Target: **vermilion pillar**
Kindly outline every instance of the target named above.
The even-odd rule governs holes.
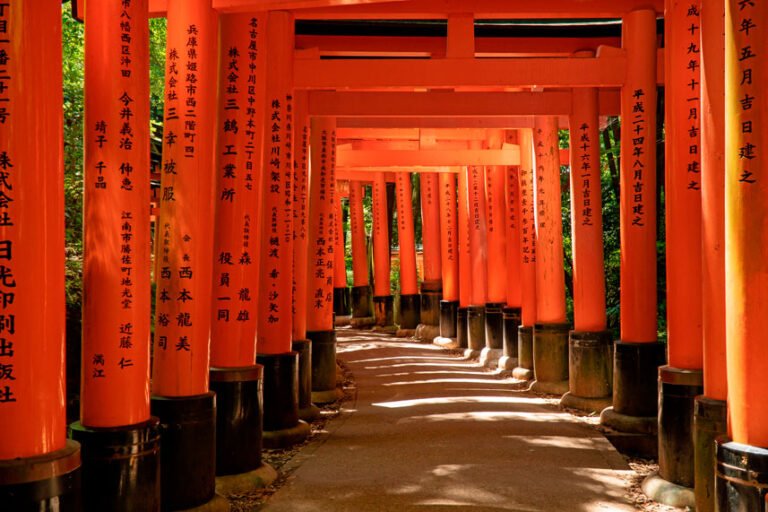
[[[81,421],[71,425],[71,435],[84,446],[83,496],[88,509],[130,508],[156,510],[160,507],[158,418],[150,418],[150,383],[149,379],[150,307],[149,158],[149,73],[148,8],[146,0],[124,5],[117,3],[88,3],[85,14],[85,96],[84,239],[83,368],[81,392]],[[95,454],[116,445],[131,453],[132,437],[148,439],[142,450],[118,461],[124,470],[137,465],[156,477],[146,480],[132,480],[128,485],[108,471],[106,461]],[[107,436],[95,429],[111,428]]]
[[[694,397],[702,392],[702,357],[701,241],[700,76],[700,36],[701,30],[700,1],[686,2],[667,0],[665,6],[665,145],[666,153],[665,192],[668,365],[659,368],[659,439],[659,475],[650,477],[644,484],[647,494],[658,501],[671,504],[664,494],[656,491],[655,481],[668,482],[688,488],[685,493],[687,505],[694,506],[693,419]]]
[[[612,404],[612,336],[606,329],[605,282],[603,258],[603,245],[598,96],[598,89],[591,88],[572,89],[572,111],[569,118],[571,222],[572,232],[574,330],[569,333],[569,391],[560,402],[566,407],[598,413]],[[576,53],[585,58],[593,57],[592,51]]]
[[[335,157],[336,135],[334,118],[312,118],[311,125],[310,215],[308,260],[307,337],[312,341],[312,379],[313,401],[322,403],[331,402],[337,398],[336,385],[335,345],[336,341],[333,320],[334,271],[337,247],[336,240],[338,225],[336,218],[340,213],[339,202],[336,198]]]
[[[622,257],[620,281],[621,317],[621,340],[615,343],[613,406],[602,413],[601,421],[607,425],[622,430],[640,433],[653,432],[657,419],[657,394],[656,377],[657,369],[664,361],[664,345],[657,343],[656,256],[656,66],[657,45],[656,26],[656,13],[651,10],[634,10],[623,17],[622,45],[630,63],[621,95],[621,116],[622,120],[620,224]]]
[[[440,304],[442,288],[442,281],[440,200],[439,173],[433,172],[425,173],[419,173],[422,222],[422,236],[424,276],[421,287],[420,322],[417,338],[432,341],[439,333]]]
[[[534,206],[534,174],[533,135],[531,129],[524,129],[519,132],[519,137],[521,160],[519,175],[520,221],[520,252],[521,310],[521,323],[518,333],[518,366],[513,371],[513,375],[516,379],[529,380],[533,377],[533,331],[536,320],[537,311],[536,290],[536,236]]]
[[[440,303],[440,337],[451,340],[457,337],[457,311],[459,304],[459,238],[458,225],[456,173],[450,172],[439,173],[439,213],[441,232],[442,299]]]
[[[161,423],[175,426],[165,431],[161,440],[164,446],[178,447],[161,451],[162,495],[164,507],[172,509],[192,508],[214,498],[215,410],[214,394],[209,391],[209,366],[215,187],[216,79],[218,72],[218,20],[209,0],[171,0],[168,4],[165,110],[159,232],[156,260],[156,301],[151,412],[160,418]],[[196,451],[186,450],[187,443],[200,443]],[[190,479],[200,483],[189,487]]]
[[[763,152],[767,142],[765,115],[766,50],[768,46],[768,6],[761,2],[743,2],[727,0],[725,5],[725,247],[726,327],[729,429],[732,442],[718,444],[716,498],[719,511],[757,510],[766,506],[765,469],[768,462],[768,408],[765,401],[768,376],[768,366],[763,339],[768,323],[766,287],[768,283],[768,263],[765,257],[766,215],[766,196],[768,185]]]
[[[470,303],[467,314],[468,336],[469,349],[479,354],[485,346],[485,304],[487,300],[487,219],[485,193],[485,181],[486,169],[482,166],[473,165],[466,168],[467,183],[468,228],[470,247],[471,290]],[[481,149],[481,144],[477,141],[472,141],[469,149]]]
[[[258,278],[255,268],[255,258],[259,251],[259,221],[261,186],[260,157],[261,153],[263,116],[259,93],[263,93],[263,88],[255,86],[258,67],[263,65],[263,57],[259,57],[259,49],[264,47],[263,17],[244,15],[223,15],[220,20],[219,71],[220,88],[217,125],[216,203],[211,316],[211,388],[217,395],[216,470],[219,476],[247,473],[258,469],[261,465],[263,367],[255,364]]]
[[[472,299],[472,285],[475,280],[472,271],[470,257],[471,253],[469,232],[470,226],[470,209],[468,197],[468,180],[466,168],[459,168],[458,173],[457,201],[458,209],[458,217],[459,288],[459,306],[457,312],[457,341],[460,348],[469,348],[468,333],[468,309]]]
[[[259,280],[257,335],[257,361],[264,366],[264,413],[265,447],[281,447],[304,439],[308,433],[308,425],[298,419],[298,354],[292,350],[293,229],[293,178],[294,172],[293,137],[294,121],[292,64],[293,60],[294,23],[291,13],[283,11],[270,11],[266,19],[266,63],[258,72],[257,81],[264,80],[266,93],[262,99],[264,111],[264,125],[262,159],[262,180],[261,247],[259,262]]]
[[[334,312],[337,317],[349,315],[350,302],[348,294],[345,254],[345,241],[346,237],[344,228],[343,209],[343,203],[340,197],[337,197],[335,203],[334,224]]]
[[[520,166],[510,166],[505,169],[504,176],[504,197],[506,208],[505,216],[503,220],[506,240],[505,249],[506,281],[505,286],[505,302],[503,310],[503,355],[499,362],[499,369],[514,369],[518,363],[518,332],[521,320],[522,283],[520,251],[520,195],[519,184]],[[506,135],[506,142],[519,145],[520,139],[517,131],[509,130]]]
[[[371,288],[369,282],[368,255],[363,206],[365,191],[363,184],[359,181],[350,181],[349,204],[353,278],[352,297],[352,307],[353,325],[355,321],[354,318],[371,318]]]
[[[533,344],[534,370],[534,389],[554,394],[564,394],[568,389],[568,335],[569,325],[566,318],[563,258],[560,171],[557,118],[552,117],[536,117],[533,137],[535,149],[535,184],[534,188],[537,247],[536,282],[537,316]]]
[[[386,181],[382,172],[376,172],[373,176],[373,234],[374,266],[374,311],[376,322],[376,327],[390,329],[394,326],[393,309],[393,300],[390,290],[390,250],[388,230],[387,199]]]
[[[695,509],[706,512],[715,512],[714,468],[716,459],[714,440],[727,431],[727,397],[725,311],[724,175],[725,114],[724,95],[724,6],[722,0],[702,4],[700,19],[701,92],[700,125],[702,228],[702,328],[703,350],[703,396],[696,397],[694,405],[694,435]]]
[[[33,0],[28,2],[5,2],[0,8],[0,73],[0,203],[0,266],[3,270],[0,333],[0,413],[3,419],[0,428],[0,502],[11,509],[43,509],[53,501],[72,506],[79,501],[79,478],[80,452],[78,443],[66,440],[65,395],[65,320],[63,259],[64,243],[63,145],[62,141],[61,6],[55,2]],[[51,483],[40,495],[29,483],[37,480]],[[31,457],[40,457],[40,473],[32,471]]]
[[[399,309],[400,315],[399,324],[401,329],[406,330],[415,329],[419,323],[420,315],[420,296],[418,292],[415,246],[411,177],[411,173],[397,172],[396,177],[397,210],[400,270],[400,305]]]

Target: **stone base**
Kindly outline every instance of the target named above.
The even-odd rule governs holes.
[[[768,501],[768,449],[732,442],[725,436],[716,441],[717,456],[716,475],[716,503],[718,512],[765,512]]]
[[[600,423],[614,431],[605,433],[606,437],[620,453],[627,455],[648,458],[656,458],[658,454],[658,440],[657,435],[658,421],[656,416],[639,417],[622,414],[615,411],[613,405],[603,410],[600,416]]]
[[[648,476],[643,482],[641,487],[644,493],[651,499],[656,502],[673,507],[694,509],[695,503],[694,492],[692,488],[681,486],[668,481],[654,473]]]
[[[311,431],[309,424],[300,420],[295,426],[285,429],[270,431],[264,431],[263,438],[263,444],[266,449],[282,449],[291,447],[302,442],[307,439]]]
[[[341,391],[337,388],[332,390],[320,391],[312,391],[312,402],[319,404],[327,404],[335,402],[340,399],[342,395]]]
[[[533,366],[535,379],[539,385],[546,383],[553,383],[546,388],[561,391],[562,387],[559,383],[563,381],[568,382],[569,374],[569,350],[568,337],[570,325],[566,323],[536,323],[533,332]],[[552,391],[548,393],[563,394],[569,390],[568,386],[561,392]]]
[[[622,414],[615,411],[614,407],[608,407],[601,412],[601,424],[623,433],[644,434],[656,436],[658,431],[658,422],[656,416],[641,417]]]
[[[304,421],[310,423],[320,418],[321,414],[321,410],[315,405],[313,404],[308,407],[299,409],[299,418]]]
[[[457,338],[449,338],[437,336],[433,339],[433,343],[436,345],[446,349],[454,350],[459,348],[459,344]]]
[[[530,381],[533,377],[533,372],[531,369],[520,367],[518,367],[513,369],[512,375],[514,379],[524,381]]]
[[[396,334],[395,332],[395,337],[402,338],[411,338],[415,337],[416,333],[416,329],[397,329]]]
[[[352,316],[348,315],[343,315],[345,316],[335,316],[334,321],[334,325],[338,327],[341,327],[351,325]]]
[[[219,494],[215,494],[211,500],[201,505],[191,508],[183,509],[183,512],[230,512],[231,506],[228,500],[223,496]]]
[[[352,328],[357,329],[366,329],[370,328],[375,325],[376,322],[374,317],[370,316],[371,317],[352,317],[350,320],[350,324]]]
[[[385,334],[396,335],[398,331],[397,326],[393,325],[380,326],[382,325],[374,325],[371,329],[372,332]]]
[[[508,371],[512,370],[517,367],[518,363],[517,357],[503,356],[498,360],[498,366],[497,366],[499,370]]]
[[[524,326],[520,325],[518,329],[518,364],[520,368],[527,369],[533,372],[533,326]]]
[[[415,336],[418,340],[423,341],[431,342],[432,340],[440,335],[440,327],[437,325],[423,324],[419,324],[416,329]]]
[[[561,396],[567,392],[569,388],[567,380],[557,381],[542,381],[536,380],[531,383],[529,390],[532,392],[553,395],[559,395]]]
[[[695,482],[696,508],[697,512],[715,512],[715,475],[713,470],[716,466],[716,457],[715,440],[727,434],[727,405],[725,401],[711,399],[700,395],[694,401],[694,448]]]
[[[613,345],[610,331],[570,331],[569,336],[569,381],[570,393],[577,397],[603,399],[608,396],[608,403],[605,407],[612,405],[613,357]],[[601,408],[595,412],[601,412]]]
[[[481,352],[480,350],[470,349],[472,348],[468,348],[464,349],[463,354],[464,358],[474,360],[479,359]]]
[[[246,473],[216,477],[216,492],[221,495],[225,496],[235,494],[242,494],[267,487],[275,481],[278,475],[276,470],[267,464],[262,464],[259,468]]]
[[[598,414],[608,407],[612,406],[612,396],[609,396],[597,398],[588,398],[576,396],[569,391],[562,396],[560,403],[560,407],[569,409],[573,409],[589,413]]]
[[[501,348],[495,349],[487,347],[481,350],[480,357],[480,364],[486,367],[490,368],[494,368],[498,367],[499,360],[502,356],[503,352]]]

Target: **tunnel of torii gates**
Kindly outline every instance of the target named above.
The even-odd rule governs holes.
[[[701,510],[765,511],[768,485],[768,344],[767,180],[762,176],[764,74],[768,73],[768,6],[763,0],[673,0],[511,1],[144,0],[74,4],[76,16],[85,20],[84,289],[80,421],[65,425],[61,1],[5,0],[0,5],[0,508],[8,510],[174,510],[217,505],[216,485],[240,489],[259,480],[262,447],[285,447],[305,439],[318,405],[337,400],[334,316],[387,332],[401,331],[477,354],[483,363],[510,370],[535,391],[561,395],[563,406],[597,413],[629,453],[657,446],[661,471],[646,481],[645,492],[658,499],[673,495]],[[600,134],[608,115],[622,119],[620,159],[620,338],[614,341],[606,329],[600,174]],[[164,129],[158,212],[150,206],[148,16],[167,16]],[[657,337],[657,96],[664,86],[666,249],[668,341]],[[574,325],[566,320],[560,166],[570,166]],[[412,173],[418,173],[423,231],[423,268],[420,287],[414,238]],[[347,297],[341,198],[349,200],[354,283]],[[390,291],[391,229],[399,236],[399,306]],[[372,283],[362,204],[369,189],[372,196]],[[571,150],[559,150],[558,130],[568,128]],[[150,283],[155,285],[156,312],[151,316]],[[424,19],[443,29],[424,34]],[[533,18],[568,22],[526,25]],[[391,20],[389,33],[376,20]],[[392,228],[393,201],[399,222]]]

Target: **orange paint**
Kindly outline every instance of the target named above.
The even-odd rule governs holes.
[[[292,344],[293,222],[293,160],[292,156],[293,138],[293,93],[292,86],[294,21],[291,14],[284,11],[272,11],[267,14],[266,64],[259,73],[259,80],[266,80],[266,86],[262,165],[263,173],[262,239],[258,272],[260,273],[257,336],[257,351],[261,354],[280,354],[290,352]]]
[[[44,0],[31,0],[4,5],[0,15],[7,32],[0,34],[0,49],[9,59],[0,63],[0,174],[2,181],[0,188],[0,265],[4,276],[0,285],[0,362],[2,366],[0,387],[0,460],[40,455],[64,448],[66,441],[65,406],[65,320],[63,256],[64,252],[64,218],[62,117],[61,4]]]
[[[336,144],[335,119],[326,117],[318,118],[312,117],[311,122],[310,138],[311,136],[310,204],[306,307],[307,311],[307,330],[312,331],[326,331],[333,330],[333,298],[335,246],[335,219],[338,209],[335,197],[335,150]]]
[[[550,323],[562,323],[566,321],[562,234],[561,192],[557,117],[536,117],[533,133],[536,161],[534,194],[535,202],[536,240],[536,260],[537,322]]]
[[[254,365],[256,356],[256,329],[258,273],[254,271],[253,260],[258,251],[257,227],[259,223],[260,179],[261,117],[251,105],[257,100],[256,91],[247,87],[249,83],[256,80],[257,55],[248,48],[263,45],[260,19],[250,15],[223,15],[220,20],[221,39],[219,61],[219,76],[220,84],[216,178],[216,223],[214,239],[211,322],[211,367],[240,367]]]
[[[458,191],[457,195],[458,211],[458,242],[459,264],[459,297],[460,307],[469,307],[472,303],[472,287],[476,280],[472,273],[471,262],[471,251],[469,229],[470,231],[470,216],[468,192],[468,169],[460,167],[458,175]]]
[[[505,194],[505,184],[507,180],[507,166],[491,166],[486,168],[486,181],[485,185],[487,229],[487,303],[506,303],[507,279],[506,252],[506,226],[505,221],[507,208]],[[491,134],[490,149],[500,149],[503,142],[503,132],[495,129]]]
[[[537,320],[536,279],[536,256],[537,244],[534,208],[534,174],[533,135],[531,129],[524,129],[520,131],[519,137],[521,152],[521,162],[519,174],[520,214],[520,241],[521,251],[520,255],[521,263],[521,302],[522,306],[521,325],[529,327],[533,327]]]
[[[350,191],[349,202],[350,206],[351,244],[353,275],[353,286],[368,286],[368,257],[364,217],[363,204],[364,189],[361,181],[350,181]]]
[[[689,51],[690,45],[699,46],[700,29],[691,30],[691,26],[700,27],[700,1],[667,0],[665,19],[665,65],[666,87],[665,108],[666,152],[665,195],[668,356],[669,365],[676,368],[701,369],[703,365],[702,331],[701,214],[700,101],[700,54]]]
[[[657,102],[656,83],[656,13],[651,10],[637,10],[627,13],[623,19],[623,47],[632,65],[627,67],[626,81],[622,89],[621,110],[624,128],[621,149],[620,187],[622,191],[620,201],[621,263],[620,284],[621,318],[621,340],[627,342],[657,342],[656,199],[656,106]]]
[[[487,301],[487,228],[485,192],[485,167],[475,165],[467,167],[467,199],[469,211],[468,225],[470,244],[470,262],[472,286],[470,305],[485,305]],[[481,143],[473,140],[470,144],[470,149],[479,149]]]
[[[293,340],[306,340],[307,323],[308,261],[309,235],[308,231],[309,219],[309,164],[310,124],[306,91],[297,91],[295,95],[293,140],[294,154],[294,214],[293,219],[294,241],[293,290]]]
[[[402,295],[409,295],[418,294],[415,246],[415,236],[414,232],[411,177],[411,173],[396,173],[397,212],[400,266],[400,291]]]
[[[81,421],[87,427],[116,427],[141,423],[149,419],[150,285],[149,151],[149,73],[148,10],[146,0],[137,0],[125,8],[118,2],[90,2],[86,5],[85,48],[85,132],[84,205],[83,334],[81,404]],[[131,53],[130,62],[120,62],[123,52]],[[127,27],[122,23],[124,11],[130,21]],[[121,41],[123,34],[130,34],[130,41]]]
[[[373,240],[374,262],[374,296],[387,296],[391,294],[390,289],[390,251],[388,229],[387,202],[386,183],[383,172],[375,172],[373,176]]]
[[[569,118],[571,214],[573,266],[574,326],[575,331],[602,331],[606,329],[606,309],[603,246],[599,124],[597,104],[597,89],[591,88],[573,89],[574,100],[572,113]]]
[[[345,255],[344,225],[343,221],[342,202],[339,197],[335,199],[334,215],[334,287],[339,288],[347,288],[347,283]]]
[[[701,8],[701,115],[701,172],[702,228],[702,307],[703,365],[704,395],[724,402],[727,398],[725,310],[724,211],[724,145],[725,141],[724,74],[724,7],[722,1],[706,2]]]
[[[441,234],[439,182],[439,174],[430,172],[419,174],[422,223],[422,234],[424,269],[424,282],[438,282],[442,280],[441,243],[440,238]]]
[[[442,299],[448,301],[459,301],[459,254],[458,239],[459,241],[457,210],[456,174],[450,173],[439,173],[439,210],[441,234]]]
[[[768,230],[766,226],[768,185],[763,149],[768,143],[764,91],[763,86],[768,78],[764,49],[768,46],[768,5],[762,2],[744,3],[734,0],[728,0],[725,5],[725,214],[725,242],[726,324],[729,430],[734,442],[768,448],[768,410],[764,395],[768,387],[768,353],[764,340],[768,327],[768,260],[765,256],[765,241]],[[749,20],[751,27],[744,30],[744,20]]]
[[[160,212],[158,225],[160,240],[156,265],[156,305],[152,391],[157,396],[190,396],[204,394],[208,389],[211,313],[212,263],[215,175],[215,138],[217,103],[216,77],[218,73],[218,20],[209,0],[169,0],[166,71],[166,94]],[[234,261],[241,255],[231,255]],[[197,72],[188,71],[190,66]]]
[[[522,295],[522,283],[520,249],[520,191],[519,186],[520,166],[510,166],[505,171],[505,186],[504,190],[506,209],[505,223],[506,241],[506,281],[505,294],[507,307],[521,307]],[[518,131],[507,131],[506,142],[513,144],[519,144]]]

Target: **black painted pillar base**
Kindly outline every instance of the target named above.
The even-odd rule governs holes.
[[[440,337],[445,338],[457,338],[458,332],[457,326],[458,308],[459,304],[458,301],[453,301],[441,300],[439,305],[440,311],[440,317],[439,321],[440,329]]]
[[[486,346],[485,325],[485,305],[470,305],[467,309],[468,350],[471,354],[471,357],[478,357],[483,348]]]
[[[105,428],[88,428],[77,421],[69,426],[69,437],[80,443],[82,461],[81,478],[83,511],[104,511],[129,512],[136,510],[157,511],[161,510],[160,446],[159,419],[151,417],[147,422],[123,427]]]
[[[299,412],[299,418],[304,421],[311,422],[320,417],[320,409],[312,403],[312,345],[310,340],[307,339],[303,340],[293,340],[291,349],[299,354],[299,398],[298,402]]]
[[[438,326],[440,323],[440,306],[442,294],[442,281],[434,281],[432,282],[424,281],[421,285],[420,318],[420,324]]]
[[[180,510],[189,509],[213,502],[215,495],[216,451],[216,400],[215,393],[209,392],[202,395],[183,397],[170,397],[152,396],[151,401],[151,413],[160,419],[161,464],[161,493],[163,510]]]
[[[340,396],[336,384],[337,380],[336,361],[336,331],[308,331],[307,335],[312,345],[311,355],[312,361],[311,378],[312,402],[323,404],[335,402]]]
[[[371,304],[372,294],[371,285],[363,285],[361,286],[353,286],[351,289],[351,294],[352,318],[367,318],[373,316]]]
[[[394,297],[390,295],[386,295],[384,296],[374,296],[373,300],[374,304],[374,311],[375,323],[374,330],[382,332],[394,333],[398,330],[394,324]]]
[[[261,466],[262,462],[261,456],[263,432],[263,368],[260,364],[241,368],[210,368],[210,388],[216,395],[216,476],[232,475],[250,472]]]
[[[502,310],[502,318],[503,326],[502,333],[503,343],[502,356],[499,362],[499,368],[503,370],[513,370],[518,364],[518,330],[521,320],[521,308],[513,307],[504,307]]]
[[[421,295],[417,294],[413,294],[409,295],[400,295],[399,320],[399,328],[405,330],[415,330],[420,322],[420,315]]]
[[[297,352],[292,352],[277,354],[257,354],[257,362],[263,366],[263,402],[264,406],[263,425],[264,433],[263,442],[264,448],[285,448],[304,441],[308,436],[310,431],[309,426],[306,422],[300,421],[298,416],[299,376],[298,372],[299,356]]]
[[[486,341],[485,346],[490,349],[495,350],[503,350],[503,325],[504,327],[503,311],[504,303],[487,303],[485,306],[485,335]]]
[[[716,469],[716,487],[715,491],[717,508],[717,512],[768,512],[768,449],[733,442],[723,436],[716,443],[717,462]]]
[[[601,424],[627,436],[608,437],[621,453],[653,458],[658,454],[657,434],[658,428],[658,402],[657,379],[658,367],[666,363],[666,345],[658,342],[640,343],[616,341],[614,345],[613,406],[605,409],[601,414]]]
[[[610,331],[570,331],[569,336],[569,391],[562,398],[560,403],[562,407],[595,413],[599,413],[604,409],[612,405],[613,357],[613,345]]]
[[[349,316],[351,311],[350,296],[350,291],[348,287],[335,287],[334,290],[333,300],[334,312],[337,316]]]
[[[569,355],[568,336],[570,329],[570,325],[566,323],[538,323],[534,325],[533,338],[533,351],[534,381],[531,386],[531,390],[535,392],[559,395],[565,394],[569,388],[568,376],[569,372]]]
[[[520,380],[527,381],[533,379],[533,327],[520,325],[518,329],[518,365],[513,371],[513,378]]]
[[[3,510],[27,512],[78,512],[82,511],[81,498],[81,461],[80,444],[68,439],[64,448],[47,454],[34,457],[8,460],[0,460],[0,506]]]
[[[694,401],[694,453],[695,475],[695,508],[697,512],[716,512],[715,493],[715,470],[717,458],[716,454],[715,441],[719,438],[727,434],[727,401],[716,400],[701,396],[697,396]]]
[[[468,308],[464,307],[457,307],[457,341],[459,348],[467,349],[469,346],[468,315]]]

